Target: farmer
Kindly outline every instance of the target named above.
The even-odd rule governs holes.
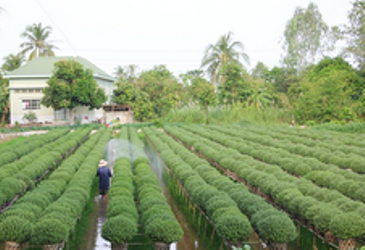
[[[99,192],[101,195],[102,196],[101,199],[107,199],[107,195],[110,185],[110,179],[108,178],[112,177],[112,173],[110,169],[110,168],[107,167],[108,163],[108,162],[103,159],[101,160],[100,161],[98,167],[97,176],[99,176]]]

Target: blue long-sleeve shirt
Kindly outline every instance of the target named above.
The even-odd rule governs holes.
[[[98,168],[97,175],[98,177],[99,175],[99,189],[102,190],[109,190],[110,182],[109,178],[112,177],[112,174],[109,168],[107,167],[100,167],[102,168]]]

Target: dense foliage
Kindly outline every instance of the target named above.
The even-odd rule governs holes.
[[[70,123],[73,124],[73,109],[78,106],[88,106],[89,109],[100,108],[103,103],[107,100],[107,96],[105,94],[104,89],[99,87],[94,78],[92,71],[84,68],[81,64],[73,60],[63,61],[56,62],[54,66],[55,68],[52,76],[47,82],[48,86],[43,89],[44,96],[42,99],[41,103],[47,107],[51,107],[56,110],[64,108],[70,110]]]

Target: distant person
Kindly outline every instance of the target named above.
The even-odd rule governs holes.
[[[99,162],[97,173],[97,176],[99,176],[99,191],[102,200],[107,199],[107,195],[110,185],[110,177],[112,177],[112,173],[110,169],[110,168],[107,167],[108,163],[108,162],[103,159]]]

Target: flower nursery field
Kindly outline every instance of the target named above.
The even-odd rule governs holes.
[[[299,241],[296,248],[288,247],[287,243],[294,242],[298,239],[298,226],[304,227],[321,240],[321,249],[355,249],[361,247],[365,233],[365,150],[365,136],[361,134],[351,134],[322,130],[303,129],[279,126],[266,126],[166,125],[161,129],[145,126],[138,132],[133,126],[124,126],[119,131],[103,128],[92,134],[90,128],[79,128],[74,131],[60,128],[2,146],[0,153],[0,242],[24,248],[52,246],[66,249],[87,203],[93,198],[91,193],[99,160],[105,158],[113,162],[113,175],[106,214],[107,219],[102,228],[102,236],[116,249],[132,249],[139,236],[152,247],[160,248],[183,239],[183,230],[162,193],[158,178],[151,166],[151,158],[145,153],[148,146],[162,162],[164,175],[170,182],[168,186],[174,197],[187,206],[188,214],[192,212],[197,229],[208,234],[207,249],[231,249],[249,244],[253,234],[270,249],[310,249]],[[107,144],[113,138],[121,143],[114,143],[113,149],[108,151]],[[251,244],[254,249],[260,248]]]

